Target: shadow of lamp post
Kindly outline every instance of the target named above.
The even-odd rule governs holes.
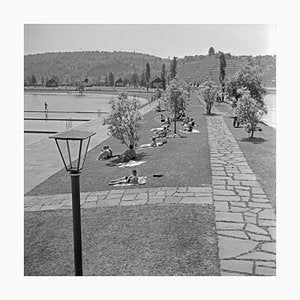
[[[82,253],[81,230],[80,194],[80,188],[79,177],[85,161],[91,137],[96,134],[91,132],[76,130],[68,130],[49,137],[55,139],[55,141],[57,146],[66,170],[71,176],[72,203],[73,221],[74,256],[75,264],[75,276],[82,276]]]

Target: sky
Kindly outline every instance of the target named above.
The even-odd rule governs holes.
[[[183,57],[187,55],[207,54],[210,47],[213,46],[216,52],[220,51],[237,55],[276,55],[275,42],[276,29],[275,25],[265,24],[185,24],[170,24],[172,25],[163,24],[92,24],[24,24],[24,54],[32,54],[50,52],[83,51],[87,50],[94,51],[123,51],[144,53],[166,58],[175,56],[179,57]]]

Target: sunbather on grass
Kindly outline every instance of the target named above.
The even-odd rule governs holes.
[[[136,157],[136,153],[133,147],[133,145],[130,145],[128,150],[127,150],[122,154],[118,157],[120,157],[120,161],[119,161],[120,163],[129,162],[130,160],[134,160]]]
[[[137,170],[133,170],[129,176],[126,176],[118,179],[112,180],[110,181],[110,185],[117,184],[125,183],[129,183],[138,184]]]

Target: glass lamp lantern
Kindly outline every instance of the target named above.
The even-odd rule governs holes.
[[[91,137],[96,134],[94,133],[85,131],[75,130],[69,130],[62,132],[52,136],[49,138],[55,139],[55,141],[62,159],[64,165],[66,170],[71,174],[75,174],[80,173],[83,168]]]

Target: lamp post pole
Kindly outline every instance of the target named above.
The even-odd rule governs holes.
[[[82,276],[82,251],[81,228],[81,222],[80,199],[80,183],[79,179],[80,177],[80,173],[78,172],[70,172],[71,178],[72,201],[73,224],[73,230],[74,250],[75,272],[75,276]]]

